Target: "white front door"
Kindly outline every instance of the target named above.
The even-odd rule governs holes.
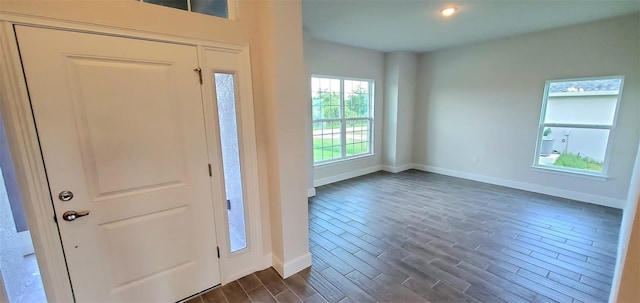
[[[165,302],[176,301],[218,284],[220,280],[213,206],[200,84],[194,69],[198,67],[197,48],[191,46],[21,26],[17,26],[16,31],[43,157],[76,302]],[[73,199],[62,201],[70,197],[58,196],[64,191],[73,192]],[[68,216],[65,221],[63,213],[76,210],[76,217]]]

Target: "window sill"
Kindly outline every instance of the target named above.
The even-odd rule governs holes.
[[[552,167],[539,165],[532,165],[532,169],[536,171],[552,173],[561,175],[577,177],[589,179],[593,180],[606,181],[611,178],[608,176],[603,174],[591,173],[587,172],[570,170],[560,169]]]
[[[320,163],[314,163],[313,166],[314,168],[327,167],[334,166],[342,164],[355,160],[365,159],[366,158],[372,157],[375,155],[372,153],[368,153],[370,154],[359,155],[346,158],[343,158]]]

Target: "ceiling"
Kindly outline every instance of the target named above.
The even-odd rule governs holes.
[[[315,38],[353,46],[361,47],[385,52],[401,50],[419,52],[424,52],[499,38],[629,14],[640,11],[640,0],[454,0],[450,1],[440,0],[303,0],[303,21],[305,32]],[[449,18],[440,15],[440,10],[448,6],[458,7],[457,13]]]

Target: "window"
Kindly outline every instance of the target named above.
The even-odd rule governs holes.
[[[229,17],[228,8],[229,10],[228,0],[140,0],[140,1],[174,8],[184,10],[225,18]]]
[[[372,154],[372,127],[373,123],[372,104],[373,80],[368,80],[313,76],[311,81],[312,93],[313,148],[313,157],[315,165],[343,159]]]
[[[595,175],[605,175],[609,155],[610,137],[615,127],[618,106],[623,84],[623,76],[611,77],[559,80],[551,80],[546,82],[538,136],[538,142],[534,166],[543,168]]]
[[[236,87],[233,74],[214,72],[216,103],[217,107],[223,172],[227,202],[227,210],[229,230],[230,248],[231,253],[238,251],[247,247],[247,242],[243,188],[241,162],[240,154],[236,105]]]

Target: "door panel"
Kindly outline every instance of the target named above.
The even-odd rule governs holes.
[[[193,71],[198,65],[196,47],[64,31],[18,26],[16,30],[34,114],[74,293],[78,302],[113,301],[138,301],[159,302],[176,301],[220,283],[211,187],[207,167],[208,160],[201,93],[197,74]],[[89,215],[70,222],[62,220],[62,214],[68,210],[89,211]],[[58,193],[67,189],[74,193],[73,199],[65,202],[58,199]]]
[[[161,97],[174,95],[170,87],[164,86],[175,72],[170,64],[130,62],[103,59],[69,58],[68,63],[72,86],[71,90],[76,121],[82,130],[80,143],[85,163],[85,172],[92,182],[90,186],[92,198],[102,200],[111,198],[115,195],[128,195],[146,191],[160,190],[172,185],[185,184],[185,161],[180,116],[174,114],[180,110],[180,100]],[[132,79],[144,79],[145,85],[128,82]],[[157,88],[153,96],[149,96],[149,87]],[[140,112],[146,113],[141,121]],[[112,86],[120,89],[113,90]]]
[[[180,132],[181,124],[180,116],[173,114],[180,110],[180,100],[161,97],[175,95],[171,88],[165,86],[174,71],[169,63],[146,63],[84,58],[80,59],[70,58],[68,64],[72,85],[71,92],[79,128],[85,130],[81,135],[82,153],[86,160],[85,166],[86,172],[96,183],[92,184],[92,198],[103,198],[116,194],[137,192],[141,190],[152,190],[172,184],[185,183],[185,157],[182,148],[183,139]],[[144,79],[144,85],[128,82],[133,79]],[[151,86],[155,89],[154,95],[150,96],[148,91]],[[112,118],[117,116],[117,124]],[[139,115],[144,112],[144,119]]]

